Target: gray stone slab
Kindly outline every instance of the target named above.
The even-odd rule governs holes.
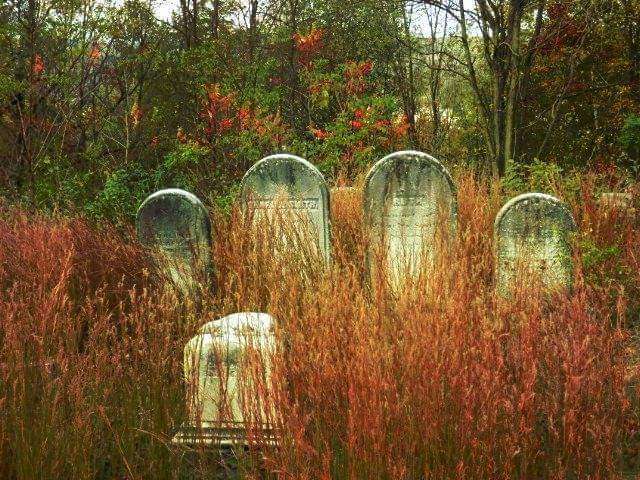
[[[202,202],[194,195],[181,189],[167,189],[158,191],[146,198],[138,210],[136,225],[139,242],[156,250],[172,281],[182,290],[191,292],[195,285],[208,281],[211,268],[211,226],[208,213]]]
[[[496,288],[500,294],[509,294],[517,283],[517,274],[526,275],[529,282],[534,274],[546,289],[559,289],[570,288],[573,282],[574,268],[570,240],[570,235],[576,231],[576,224],[569,208],[565,203],[550,195],[539,193],[527,193],[516,197],[505,204],[496,216],[494,227],[494,234],[496,269]]]
[[[598,200],[598,204],[604,211],[605,217],[610,216],[614,211],[618,216],[630,219],[637,219],[637,211],[634,205],[634,197],[631,193],[621,192],[606,192],[601,194],[600,198]]]
[[[184,375],[187,386],[187,408],[190,417],[173,439],[174,443],[205,444],[224,446],[247,443],[248,420],[251,428],[261,428],[263,441],[268,443],[274,441],[273,430],[267,421],[270,416],[266,407],[250,408],[253,415],[261,411],[260,418],[246,419],[242,408],[243,388],[251,388],[255,376],[247,370],[249,358],[256,359],[258,355],[261,360],[260,366],[252,364],[252,368],[260,367],[260,376],[269,382],[271,357],[275,350],[274,330],[276,321],[269,314],[254,312],[240,312],[206,323],[184,348]],[[246,394],[253,399],[257,398],[250,391]]]
[[[288,154],[279,154],[265,157],[249,169],[242,180],[241,197],[245,211],[251,211],[255,222],[288,219],[302,230],[307,230],[312,237],[310,241],[314,242],[325,261],[329,263],[331,254],[330,239],[330,216],[329,193],[324,177],[314,165],[299,157]]]
[[[448,171],[438,160],[424,153],[415,151],[400,151],[384,157],[371,168],[365,180],[363,205],[365,228],[371,239],[367,255],[367,267],[373,279],[378,261],[385,262],[391,285],[397,287],[402,286],[405,275],[417,276],[422,269],[424,260],[432,264],[436,253],[436,233],[439,227],[444,235],[455,231],[457,219],[457,209],[456,188]],[[444,217],[447,224],[439,226],[437,221]]]

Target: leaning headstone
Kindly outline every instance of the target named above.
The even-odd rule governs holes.
[[[174,437],[172,442],[180,444],[198,444],[220,446],[247,445],[249,435],[253,435],[254,441],[271,445],[275,440],[273,429],[273,405],[261,404],[262,396],[269,391],[271,360],[275,350],[274,330],[275,320],[269,314],[252,312],[240,312],[206,323],[184,348],[184,375],[187,386],[187,400],[188,420]]]
[[[496,216],[494,227],[496,268],[496,288],[499,293],[508,295],[517,285],[519,275],[526,275],[519,278],[537,278],[545,289],[552,290],[571,288],[573,280],[573,261],[569,235],[576,231],[576,223],[567,205],[553,196],[540,193],[527,193],[514,198],[505,204]]]
[[[440,162],[425,153],[414,151],[400,151],[384,157],[371,168],[365,180],[363,205],[365,227],[370,236],[367,258],[367,267],[372,280],[380,263],[384,261],[390,285],[395,288],[402,286],[406,274],[416,278],[424,266],[423,261],[433,265],[437,248],[436,243],[438,231],[447,236],[455,231],[457,218],[456,190],[450,174]],[[443,220],[444,224],[439,225],[439,220]]]
[[[162,266],[175,286],[185,294],[191,294],[201,285],[205,285],[209,280],[211,265],[211,225],[207,210],[195,195],[180,189],[166,189],[158,191],[146,198],[138,210],[136,224],[139,241],[143,244],[156,250]]]
[[[266,157],[258,162],[249,169],[242,180],[241,197],[244,207],[253,217],[254,223],[267,222],[289,222],[310,235],[316,251],[327,263],[330,259],[330,220],[329,193],[324,177],[314,165],[299,157],[288,154],[279,154]]]

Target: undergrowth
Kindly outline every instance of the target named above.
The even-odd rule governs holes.
[[[400,295],[381,284],[369,286],[364,268],[368,234],[362,230],[360,189],[342,190],[332,197],[332,264],[327,268],[300,252],[284,252],[267,229],[257,236],[237,210],[213,213],[215,286],[196,306],[161,287],[167,280],[128,232],[78,219],[48,218],[4,206],[0,219],[0,479],[144,479],[219,478],[218,457],[210,452],[173,446],[170,438],[186,417],[182,364],[182,348],[203,323],[235,311],[265,311],[277,319],[280,348],[274,360],[272,392],[260,400],[276,403],[280,445],[241,460],[240,474],[246,478],[315,479],[610,479],[635,468],[638,444],[637,357],[633,332],[638,319],[640,237],[635,217],[594,201],[594,186],[585,179],[580,195],[569,199],[580,230],[574,241],[577,282],[571,294],[547,296],[526,280],[509,300],[496,296],[493,286],[493,220],[503,201],[497,188],[463,171],[457,174],[459,221],[456,237],[433,270],[410,283]]]

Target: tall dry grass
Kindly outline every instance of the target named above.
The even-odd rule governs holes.
[[[619,479],[634,453],[638,409],[635,402],[635,353],[630,319],[637,313],[638,270],[637,253],[640,241],[634,219],[596,206],[586,181],[582,200],[572,205],[582,233],[576,240],[577,282],[571,295],[550,297],[539,292],[531,281],[509,300],[496,297],[493,287],[492,225],[502,201],[497,190],[465,172],[457,176],[459,195],[459,229],[455,240],[434,271],[419,278],[399,296],[382,284],[370,289],[363,266],[368,234],[361,229],[361,200],[356,192],[343,191],[332,199],[333,264],[328,269],[304,255],[272,255],[274,233],[266,229],[251,236],[252,228],[238,213],[214,215],[215,292],[196,307],[162,289],[163,275],[128,235],[107,226],[91,227],[81,219],[50,219],[7,209],[0,216],[0,478],[146,479],[220,478],[219,457],[210,452],[172,446],[169,439],[186,416],[181,362],[183,345],[204,322],[234,311],[266,311],[278,319],[279,352],[275,359],[272,391],[261,390],[257,401],[276,402],[281,445],[242,458],[239,474],[248,478],[311,479]],[[616,256],[605,254],[615,245]]]

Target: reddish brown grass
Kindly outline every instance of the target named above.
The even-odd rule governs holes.
[[[106,226],[92,227],[82,220],[49,219],[13,211],[2,212],[0,233],[0,479],[64,478],[97,479],[215,478],[216,455],[171,447],[170,438],[185,417],[184,387],[181,376],[182,347],[202,323],[233,311],[263,310],[278,319],[281,350],[275,358],[273,392],[260,391],[258,400],[277,403],[280,448],[265,451],[258,467],[247,459],[243,472],[248,479],[264,475],[282,479],[619,479],[636,444],[635,362],[629,315],[636,315],[639,283],[637,256],[640,244],[635,221],[595,206],[586,181],[582,201],[573,205],[582,232],[576,242],[578,281],[571,295],[548,297],[531,285],[509,300],[497,298],[493,290],[492,224],[502,200],[496,190],[464,173],[458,176],[459,226],[455,244],[433,273],[422,277],[398,297],[382,288],[369,289],[364,270],[366,234],[361,227],[361,206],[357,191],[334,197],[332,208],[333,265],[326,270],[300,256],[273,258],[267,234],[257,242],[240,214],[215,215],[216,290],[198,311],[162,292],[162,276],[127,234]],[[612,246],[616,255],[597,255]]]

